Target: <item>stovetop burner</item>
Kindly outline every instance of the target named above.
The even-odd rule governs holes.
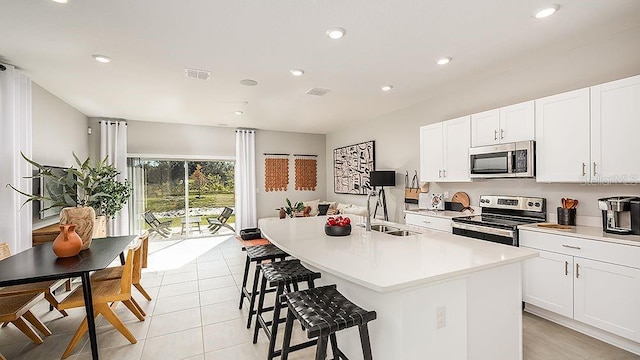
[[[519,225],[528,224],[542,221],[537,219],[504,216],[496,215],[485,214],[483,215],[477,215],[473,216],[461,217],[454,218],[454,221],[472,224],[476,224],[486,226],[494,227],[511,229],[515,229]]]

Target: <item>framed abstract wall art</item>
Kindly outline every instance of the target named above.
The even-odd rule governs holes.
[[[340,194],[347,194],[366,195],[370,188],[369,181],[369,173],[375,169],[375,160],[374,156],[375,141],[364,142],[334,149],[333,155],[334,167],[334,192]]]

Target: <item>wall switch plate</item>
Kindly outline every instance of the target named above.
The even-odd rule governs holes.
[[[436,329],[444,328],[446,325],[446,308],[445,306],[441,306],[436,309]]]

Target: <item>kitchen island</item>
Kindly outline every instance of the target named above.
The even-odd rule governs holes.
[[[537,251],[482,241],[436,231],[425,231],[408,236],[396,236],[374,231],[368,232],[361,226],[362,218],[352,215],[352,234],[344,237],[331,237],[324,234],[325,216],[304,218],[282,219],[273,218],[261,219],[259,223],[263,236],[311,268],[322,273],[319,284],[337,284],[339,291],[360,306],[377,312],[378,319],[369,324],[374,358],[381,360],[392,359],[446,359],[509,360],[522,359],[521,261],[538,256]],[[362,359],[357,329],[353,328],[338,334],[339,344],[350,359]],[[386,223],[399,228],[403,225]]]

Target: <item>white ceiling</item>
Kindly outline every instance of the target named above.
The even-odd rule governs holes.
[[[559,42],[580,44],[608,32],[612,34],[640,24],[640,0],[555,0],[562,8],[554,15],[541,21],[532,17],[534,10],[549,2],[542,0],[397,0],[199,0],[179,1],[157,0],[70,0],[66,6],[47,0],[2,1],[0,8],[0,62],[14,64],[39,84],[88,116],[121,118],[136,120],[238,127],[317,133],[333,132],[346,122],[362,122],[426,100],[442,88],[479,73],[512,66]],[[184,67],[209,70],[213,76],[207,82],[184,78]],[[337,26],[345,28],[348,34],[340,40],[331,40],[325,34],[326,29]],[[304,94],[313,86],[332,90],[322,98]],[[103,54],[114,58],[110,64],[99,64],[91,58],[91,54]],[[447,66],[437,66],[434,61],[441,56],[453,56],[453,61]],[[254,87],[239,85],[241,79],[255,79],[259,84]],[[304,69],[306,73],[299,79],[288,72],[294,68]],[[395,87],[386,94],[379,87],[389,84]],[[232,115],[235,110],[244,111],[242,116]]]

